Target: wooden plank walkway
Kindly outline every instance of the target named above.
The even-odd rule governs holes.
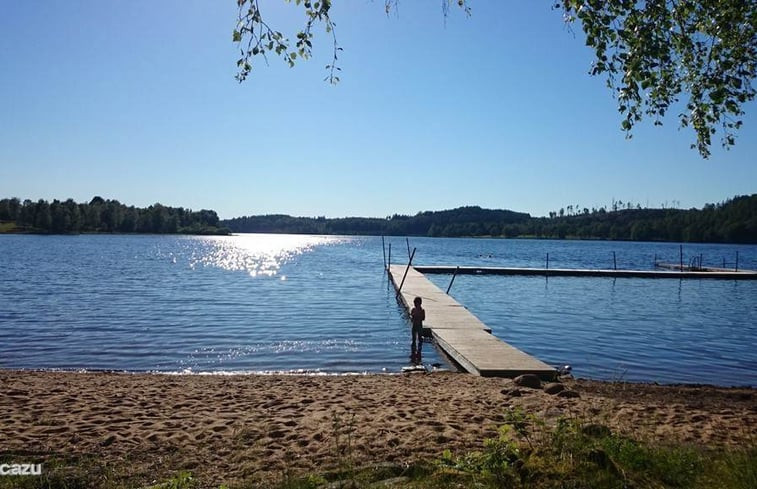
[[[685,265],[682,268],[680,264],[667,263],[659,262],[655,263],[655,268],[679,271],[689,271],[712,272],[740,273],[744,272],[749,273],[757,273],[751,270],[735,270],[732,268],[727,268],[706,266],[702,267],[697,266]]]
[[[533,373],[545,377],[551,377],[556,373],[554,368],[506,343],[491,334],[491,329],[460,304],[428,280],[422,273],[410,267],[399,297],[409,312],[413,305],[413,301],[416,296],[422,298],[426,316],[424,327],[428,329],[436,341],[437,345],[451,358],[467,371],[476,375],[512,377],[526,373]],[[391,265],[389,271],[394,287],[398,290],[407,265]]]
[[[713,271],[696,271],[686,270],[682,271],[654,270],[575,269],[517,268],[513,267],[439,266],[416,266],[416,270],[421,273],[442,274],[453,274],[457,268],[457,274],[471,274],[484,275],[488,274],[501,275],[550,276],[597,277],[630,278],[656,278],[679,279],[710,279],[733,280],[757,280],[757,272],[752,270],[730,271],[721,270]]]

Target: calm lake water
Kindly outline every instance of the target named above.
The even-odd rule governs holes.
[[[0,236],[0,368],[96,369],[177,372],[395,372],[408,363],[410,336],[408,322],[383,271],[381,238],[251,234],[226,237],[127,236]],[[555,366],[570,364],[577,376],[590,378],[757,386],[757,282],[749,281],[458,276],[450,293],[509,343]],[[410,246],[417,248],[415,264],[543,267],[548,252],[551,267],[612,268],[614,251],[618,268],[651,269],[654,258],[678,263],[678,244],[611,242],[410,238]],[[705,265],[733,265],[738,251],[739,268],[757,269],[757,246],[705,245],[684,245],[685,260],[702,255]],[[406,240],[388,237],[394,264],[408,261]],[[424,349],[424,363],[444,362],[429,344]],[[451,276],[428,275],[433,282],[446,289]]]

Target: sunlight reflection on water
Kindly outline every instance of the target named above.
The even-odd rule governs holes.
[[[231,271],[246,271],[253,277],[260,275],[265,276],[275,276],[282,265],[298,255],[308,252],[317,246],[340,243],[346,240],[341,238],[322,236],[265,234],[248,235],[218,236],[204,238],[207,248],[200,253],[193,251],[190,261],[190,267],[194,268],[199,265],[204,266],[211,266]]]
[[[327,339],[323,340],[284,340],[271,343],[257,343],[245,346],[224,349],[211,347],[198,348],[190,354],[186,362],[191,366],[199,359],[205,363],[209,361],[220,364],[233,359],[249,357],[258,354],[268,354],[277,355],[289,353],[304,353],[321,354],[325,352],[358,352],[361,346],[357,341],[350,339]]]

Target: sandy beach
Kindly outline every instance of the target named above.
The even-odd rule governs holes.
[[[565,385],[580,397],[560,397],[541,390],[515,386],[511,379],[485,378],[453,373],[350,376],[221,376],[50,372],[0,370],[0,454],[7,460],[29,458],[79,460],[83,457],[115,468],[117,472],[148,484],[183,469],[193,472],[206,487],[242,480],[271,480],[281,476],[284,470],[323,472],[335,468],[347,453],[356,465],[387,462],[402,464],[438,456],[445,448],[457,452],[480,448],[483,438],[493,435],[508,409],[519,407],[550,421],[565,415],[607,425],[616,432],[654,441],[674,440],[709,446],[736,445],[754,441],[757,428],[757,397],[754,389],[615,383],[566,379]]]

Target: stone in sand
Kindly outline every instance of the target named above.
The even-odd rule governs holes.
[[[518,386],[536,389],[541,389],[541,380],[537,375],[533,374],[524,374],[514,378],[513,381]]]
[[[565,390],[566,389],[564,385],[564,384],[557,382],[552,382],[554,383],[549,383],[544,386],[544,391],[549,394],[554,395],[559,393]]]
[[[516,388],[512,388],[514,389],[504,389],[500,391],[502,395],[513,397],[520,397],[522,396],[522,392],[518,389]]]
[[[563,390],[557,394],[558,397],[567,398],[579,398],[580,396],[581,395],[577,392],[572,390]]]
[[[102,447],[106,447],[111,445],[116,439],[117,438],[113,435],[111,435],[109,436],[100,442],[100,444]]]

